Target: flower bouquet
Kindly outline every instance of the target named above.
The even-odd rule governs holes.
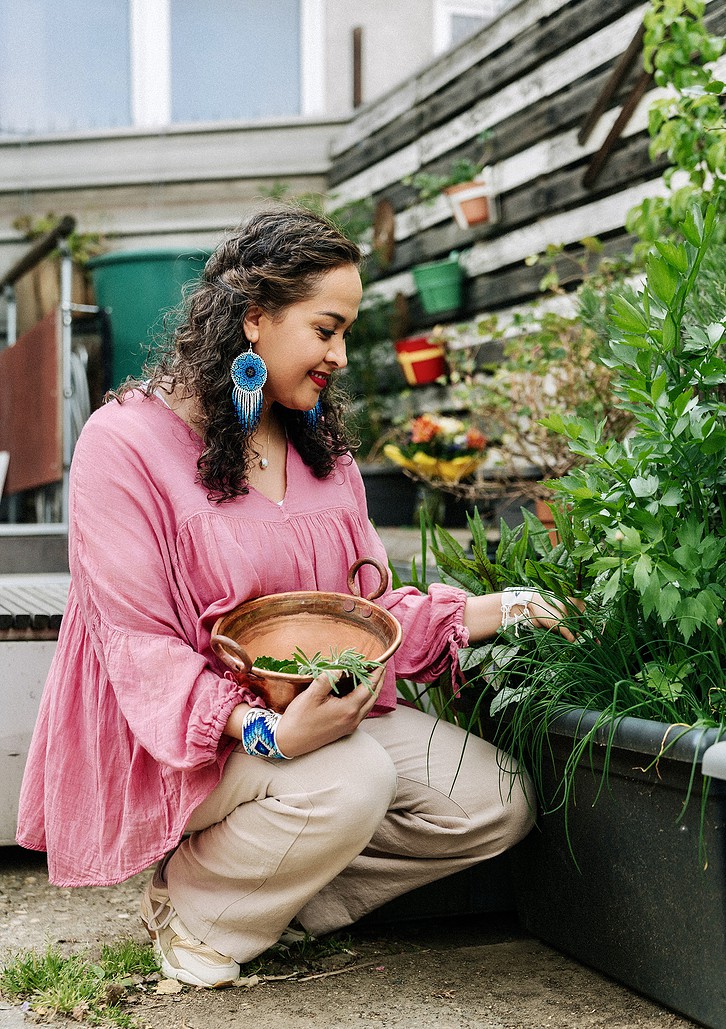
[[[472,474],[483,461],[488,440],[478,429],[452,417],[425,414],[412,419],[407,425],[400,442],[385,444],[383,454],[391,461],[422,479],[450,484],[456,483]]]

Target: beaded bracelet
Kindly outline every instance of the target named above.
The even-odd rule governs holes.
[[[515,626],[515,636],[519,636],[519,623],[531,617],[528,605],[531,602],[534,590],[523,587],[508,587],[503,590],[501,601],[502,618],[501,626],[504,630],[511,624]],[[511,609],[516,606],[522,606],[522,612],[512,614]]]
[[[245,752],[252,756],[258,756],[273,760],[290,759],[279,748],[276,741],[276,730],[281,717],[279,713],[266,709],[251,709],[243,718],[241,733],[241,743]]]

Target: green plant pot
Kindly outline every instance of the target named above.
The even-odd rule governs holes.
[[[412,268],[412,274],[425,313],[434,314],[457,310],[461,306],[463,278],[463,272],[457,256],[451,256],[444,260],[419,265]]]
[[[163,329],[164,315],[181,303],[183,286],[200,276],[210,251],[191,248],[167,248],[112,252],[93,259],[88,263],[98,305],[109,312],[113,345],[112,386],[116,386],[129,376],[139,377],[153,332]]]
[[[534,936],[660,1003],[712,1029],[726,1029],[726,783],[712,779],[700,823],[703,782],[700,765],[704,751],[715,741],[717,730],[689,730],[660,758],[663,741],[672,740],[685,730],[644,719],[624,718],[617,727],[606,785],[599,789],[606,753],[605,734],[576,768],[575,803],[538,817],[538,825],[511,853],[515,897],[521,922]],[[545,791],[553,796],[574,741],[593,725],[598,713],[577,710],[558,718],[548,731],[552,751],[544,750]],[[694,789],[684,813],[683,806],[695,761]],[[700,833],[708,858],[707,868],[699,858]]]

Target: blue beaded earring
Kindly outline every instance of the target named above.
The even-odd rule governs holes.
[[[263,399],[262,390],[267,378],[267,368],[262,358],[252,352],[252,345],[250,342],[249,349],[236,357],[231,365],[231,376],[233,384],[232,397],[236,415],[244,431],[248,433],[254,430],[260,419]]]
[[[318,400],[315,406],[311,410],[303,412],[306,425],[311,430],[315,428],[322,413],[322,408],[320,400]]]

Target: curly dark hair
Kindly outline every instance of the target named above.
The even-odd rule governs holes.
[[[208,489],[210,499],[220,502],[249,492],[245,480],[254,457],[249,438],[236,418],[231,397],[230,367],[245,345],[242,325],[248,306],[257,305],[270,317],[278,317],[291,305],[309,299],[326,272],[347,265],[360,266],[362,253],[331,220],[305,209],[280,207],[258,212],[225,238],[207,261],[201,281],[184,297],[182,321],[168,337],[145,368],[143,381],[130,379],[110,395],[120,401],[133,389],[150,396],[162,383],[178,385],[199,400],[202,416],[198,427],[205,445],[197,464],[200,483]],[[307,425],[304,413],[277,406],[289,439],[318,479],[330,475],[338,458],[356,447],[344,421],[345,394],[331,381],[320,396],[322,412],[313,430]]]

